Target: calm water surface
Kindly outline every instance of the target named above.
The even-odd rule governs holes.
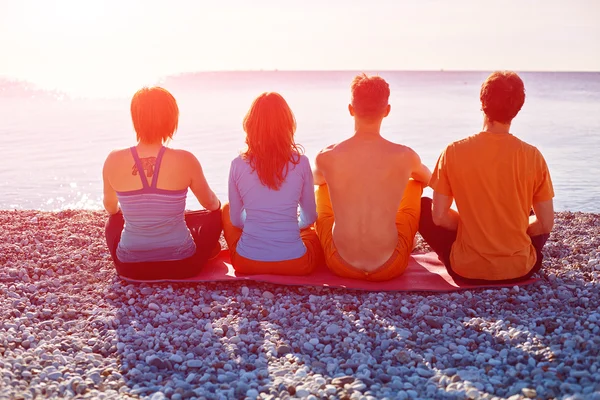
[[[24,86],[0,80],[0,209],[30,209],[53,210],[72,208],[100,209],[102,191],[101,170],[103,161],[111,149],[134,145],[135,137],[129,114],[130,97],[103,99],[74,99],[33,90]],[[167,78],[161,84],[172,92],[178,100],[181,112],[179,130],[170,146],[190,150],[200,159],[209,183],[221,199],[226,199],[229,164],[244,146],[243,118],[253,99],[263,91],[278,91],[286,98],[298,120],[297,141],[302,144],[311,160],[322,147],[345,138],[353,132],[353,121],[348,114],[349,84],[355,72],[220,72],[191,74]],[[555,187],[555,207],[559,210],[600,212],[600,73],[521,73],[527,92],[526,104],[513,123],[512,133],[540,149],[547,160]],[[478,98],[480,85],[488,72],[380,72],[390,84],[392,112],[384,122],[381,133],[388,139],[408,145],[417,151],[428,166],[433,167],[439,154],[448,143],[480,131],[482,120]],[[189,197],[188,208],[199,208],[197,201]]]

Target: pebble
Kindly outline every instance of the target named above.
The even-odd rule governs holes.
[[[279,345],[277,348],[277,354],[280,356],[282,356],[287,354],[292,353],[292,349],[290,346],[286,345]]]
[[[346,398],[350,400],[440,398],[599,398],[595,393],[600,387],[600,333],[599,292],[600,215],[558,212],[556,227],[544,248],[544,266],[538,282],[533,285],[443,293],[356,292],[340,289],[277,286],[262,283],[130,284],[116,277],[104,240],[105,213],[70,211],[54,213],[0,211],[3,240],[0,246],[0,318],[0,398],[148,398],[152,399],[221,398]],[[36,230],[28,221],[35,216],[43,229]]]
[[[304,349],[308,351],[312,351],[314,350],[314,346],[309,342],[305,342],[303,345]]]
[[[361,392],[365,390],[367,387],[367,385],[365,383],[357,381],[358,382],[354,382],[350,385],[350,389]]]
[[[334,385],[343,387],[344,385],[349,384],[355,381],[355,378],[352,376],[340,376],[342,377],[337,377],[333,379],[332,379],[331,383]]]
[[[146,357],[146,363],[151,366],[153,366],[159,369],[163,369],[167,367],[167,365],[165,361],[164,361],[159,357],[155,355],[151,355]]]
[[[63,377],[63,375],[61,372],[55,371],[54,372],[50,372],[47,376],[48,379],[56,381]]]
[[[424,316],[425,323],[431,327],[432,328],[437,329],[441,329],[443,324],[442,323],[438,318],[431,316]]]
[[[202,360],[190,360],[188,361],[187,362],[187,367],[192,368],[201,368],[204,364]]]
[[[172,354],[169,358],[169,360],[175,363],[179,364],[179,363],[183,362],[183,358],[181,356],[176,354]]]
[[[102,378],[98,372],[93,372],[95,373],[91,373],[88,377],[97,385],[101,383],[102,382]]]
[[[336,324],[331,324],[327,326],[326,331],[327,335],[335,335],[339,333],[340,331],[340,327]]]
[[[265,299],[272,299],[274,298],[274,294],[269,291],[264,291],[262,295]]]

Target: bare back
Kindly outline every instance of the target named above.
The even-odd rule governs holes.
[[[183,190],[189,187],[191,182],[191,177],[187,153],[181,150],[167,149],[160,164],[160,170],[156,171],[156,161],[157,151],[150,152],[140,151],[139,156],[144,171],[139,171],[136,165],[130,149],[124,149],[113,152],[110,160],[108,177],[111,184],[116,191],[128,191],[142,189],[142,181],[140,177],[140,173],[144,174],[150,182],[156,173],[159,172],[157,184],[157,188],[169,190]]]
[[[160,165],[155,160],[159,152],[159,147],[151,148],[140,148],[138,145],[137,150],[143,170],[139,172],[130,149],[116,150],[110,153],[105,162],[103,170],[104,190],[104,205],[109,213],[118,212],[116,192],[137,190],[143,187],[140,173],[146,176],[149,184],[157,173],[158,175],[156,185],[157,189],[172,190],[183,190],[189,187],[202,206],[209,210],[217,210],[220,206],[219,200],[208,185],[199,162],[193,154],[184,150],[172,149],[167,148],[164,152]],[[156,170],[158,164],[160,169]]]
[[[408,181],[421,164],[418,155],[410,148],[390,142],[377,135],[371,137],[353,137],[336,145],[331,146],[321,152],[317,158],[317,167],[322,173],[328,186],[335,217],[335,224],[333,228],[333,240],[341,257],[356,268],[371,270],[380,266],[391,256],[398,242],[398,232],[395,224],[397,212]]]

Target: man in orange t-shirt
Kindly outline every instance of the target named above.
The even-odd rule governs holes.
[[[419,232],[445,264],[451,276],[475,283],[509,283],[529,278],[540,269],[543,257],[541,251],[554,224],[553,188],[547,165],[540,151],[509,133],[512,120],[520,110],[524,102],[525,92],[523,82],[516,73],[508,71],[498,71],[491,74],[482,85],[480,95],[484,120],[482,132],[451,144],[441,153],[429,184],[434,190],[433,200],[422,198]],[[454,199],[458,212],[450,209]]]

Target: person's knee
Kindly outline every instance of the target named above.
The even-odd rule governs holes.
[[[124,224],[124,218],[122,212],[117,212],[119,213],[112,214],[108,217],[105,225],[105,229],[116,228],[122,227]]]
[[[419,220],[419,232],[425,225],[429,225],[433,224],[432,209],[432,199],[427,197],[421,197],[421,206]]]
[[[219,233],[222,231],[223,227],[223,223],[222,214],[219,209],[219,212],[214,211],[214,215],[212,219],[212,224]]]
[[[323,185],[318,186],[316,190],[315,191],[315,198],[317,203],[324,203],[328,204],[330,202],[328,185],[327,184],[323,184]]]
[[[325,218],[318,218],[315,224],[315,233],[319,241],[322,245],[332,236],[333,220],[329,220]]]
[[[223,212],[222,209],[218,209],[210,212],[209,217],[210,219],[221,221]]]
[[[423,211],[423,208],[430,208],[431,210],[432,203],[432,199],[428,197],[421,197],[421,207]]]
[[[419,182],[412,179],[408,181],[405,191],[405,196],[410,196],[421,197],[423,192],[423,187],[422,183]]]
[[[222,206],[220,210],[219,211],[223,213],[229,213],[230,208],[230,204],[229,202],[225,202]]]

